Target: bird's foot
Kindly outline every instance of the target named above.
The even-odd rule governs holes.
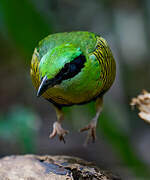
[[[94,143],[96,138],[96,124],[95,117],[88,125],[81,129],[80,128],[80,132],[83,132],[88,130],[88,133],[85,143],[86,146],[88,144],[91,138],[92,138],[92,142]]]
[[[58,133],[59,139],[59,140],[64,142],[65,144],[65,141],[64,136],[70,132],[68,131],[63,129],[60,123],[59,122],[55,122],[53,125],[53,130],[49,137],[52,138],[54,138]]]

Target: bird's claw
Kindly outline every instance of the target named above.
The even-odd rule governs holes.
[[[88,133],[85,143],[86,146],[89,142],[90,138],[92,138],[92,142],[94,143],[96,138],[96,127],[95,123],[92,122],[85,127],[81,129],[80,128],[80,132],[88,131]]]
[[[53,125],[53,130],[49,137],[52,138],[54,138],[57,134],[59,136],[59,140],[64,142],[65,144],[65,141],[64,136],[70,132],[68,130],[64,130],[59,122],[55,122]]]

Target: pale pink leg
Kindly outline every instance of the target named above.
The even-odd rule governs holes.
[[[87,126],[81,129],[80,128],[80,132],[87,131],[88,129],[88,133],[87,138],[85,142],[85,146],[89,141],[91,137],[92,139],[92,141],[95,142],[96,136],[96,128],[98,119],[102,111],[102,107],[103,101],[102,96],[100,99],[99,97],[96,101],[96,115]]]
[[[52,138],[54,138],[57,134],[59,137],[60,141],[63,141],[65,143],[64,135],[65,137],[66,133],[67,135],[69,131],[63,129],[61,125],[62,121],[63,121],[64,117],[63,113],[61,109],[57,107],[55,107],[57,117],[57,121],[55,122],[54,122],[53,126],[53,130],[49,137]]]

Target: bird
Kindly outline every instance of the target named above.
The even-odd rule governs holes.
[[[35,88],[37,93],[37,97],[41,96],[45,99],[52,103],[55,109],[56,113],[57,120],[53,124],[53,128],[52,132],[49,137],[54,138],[57,134],[60,141],[65,141],[64,137],[69,131],[62,128],[62,122],[64,119],[63,107],[66,107],[74,105],[82,105],[93,101],[95,102],[96,114],[93,118],[88,125],[80,129],[80,132],[88,131],[87,140],[88,143],[90,138],[95,143],[96,135],[96,128],[98,120],[103,108],[103,97],[105,93],[109,90],[113,83],[115,79],[116,73],[116,64],[111,50],[108,44],[104,38],[92,32],[84,31],[74,31],[70,32],[62,32],[49,35],[40,41],[37,45],[32,56],[30,73],[33,85]]]

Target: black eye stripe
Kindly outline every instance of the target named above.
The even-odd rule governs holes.
[[[59,84],[64,80],[70,79],[77,75],[80,71],[81,73],[81,71],[84,66],[85,61],[86,63],[86,59],[84,55],[81,55],[79,56],[69,63],[66,63],[64,66],[56,76],[52,79],[48,79],[44,82],[44,86],[42,87],[53,87],[55,85]]]
[[[55,77],[56,81],[58,79],[62,81],[65,80],[69,79],[73,77],[79,73],[84,66],[84,64],[86,60],[85,56],[83,55],[81,55],[79,56],[69,63],[66,63],[65,65]]]

